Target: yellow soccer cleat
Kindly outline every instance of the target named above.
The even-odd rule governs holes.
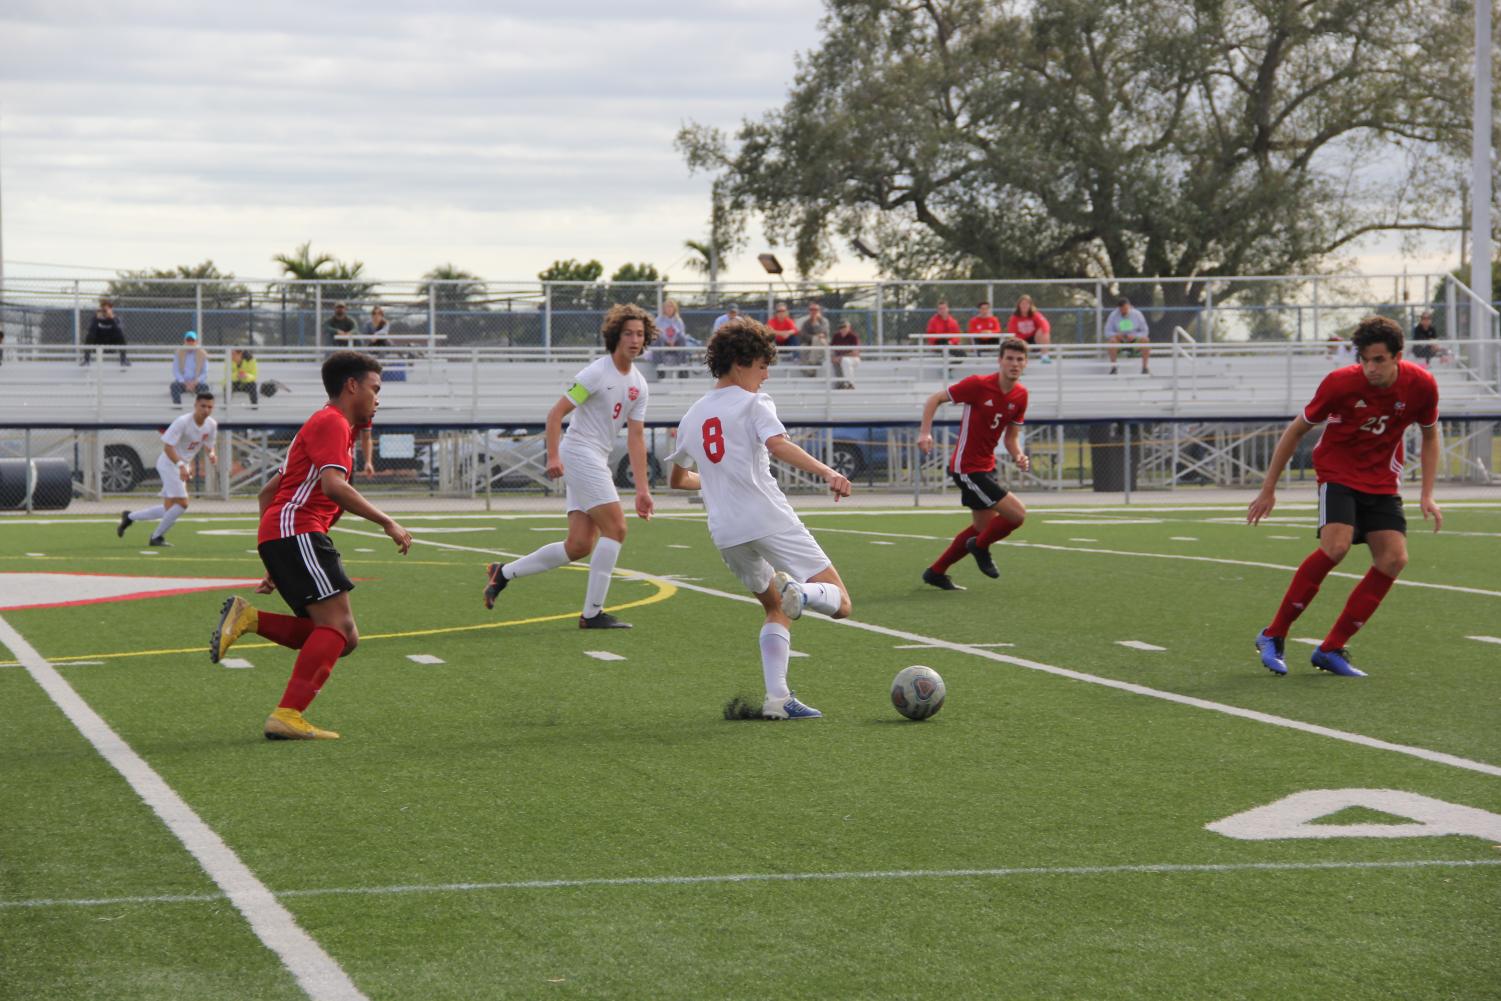
[[[267,740],[335,740],[340,738],[339,733],[319,728],[308,722],[298,710],[287,708],[277,708],[266,720],[264,734]]]
[[[246,632],[254,632],[258,624],[258,611],[242,598],[235,596],[226,600],[221,610],[221,617],[212,635],[209,653],[211,662],[218,663],[236,640]]]

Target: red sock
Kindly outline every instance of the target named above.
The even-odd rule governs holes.
[[[996,516],[990,522],[982,533],[978,536],[977,543],[983,547],[987,547],[1005,538],[1018,528],[1021,523],[1013,523],[1000,516]]]
[[[939,558],[930,567],[936,573],[945,573],[949,567],[966,556],[968,552],[966,546],[968,539],[977,537],[978,531],[971,525],[956,535],[951,543]]]
[[[1337,564],[1326,555],[1322,549],[1317,549],[1302,562],[1297,570],[1272,623],[1265,630],[1266,635],[1274,637],[1285,637],[1293,623],[1317,594],[1324,579]]]
[[[1346,645],[1350,637],[1366,624],[1395,582],[1395,578],[1372,566],[1350,595],[1342,612],[1320,647],[1324,651],[1338,650]]]
[[[276,643],[294,649],[301,649],[314,627],[313,622],[309,619],[260,611],[257,617],[257,634]]]
[[[317,694],[339,656],[343,653],[346,643],[343,632],[325,626],[314,626],[299,653],[279,707],[304,711]]]

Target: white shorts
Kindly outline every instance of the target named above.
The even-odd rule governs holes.
[[[805,527],[800,524],[772,535],[721,549],[720,553],[727,566],[752,593],[760,594],[769,587],[776,569],[784,571],[801,583],[831,567],[832,563]]]
[[[182,499],[188,499],[187,484],[183,480],[178,466],[174,463],[163,453],[158,458],[155,466],[163,484],[160,493],[163,498]]]
[[[609,470],[607,459],[590,449],[560,448],[559,454],[564,466],[565,512],[580,511],[585,512],[602,505],[620,503],[620,497]]]

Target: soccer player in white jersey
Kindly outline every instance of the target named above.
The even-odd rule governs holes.
[[[650,519],[655,506],[649,489],[644,424],[648,396],[647,383],[633,363],[655,339],[656,329],[653,317],[637,305],[624,304],[611,307],[600,328],[607,354],[581,370],[570,387],[548,413],[546,421],[547,476],[564,479],[568,529],[565,541],[550,543],[510,563],[490,563],[484,596],[485,608],[493,608],[497,596],[511,580],[553,569],[591,554],[584,607],[578,625],[585,629],[631,628],[628,624],[603,611],[611,578],[626,535],[625,515],[609,467],[609,458],[621,426],[627,428],[627,449],[635,485],[635,511],[641,519]],[[565,434],[561,421],[572,414]]]
[[[122,537],[131,523],[138,521],[160,521],[148,544],[154,547],[170,547],[164,536],[189,505],[187,483],[191,477],[193,464],[200,452],[206,450],[210,462],[217,466],[216,440],[217,424],[212,415],[215,405],[215,396],[204,390],[196,395],[194,409],[177,417],[161,436],[163,449],[156,462],[156,469],[162,481],[162,503],[138,510],[122,512],[116,535]]]
[[[759,641],[766,693],[760,716],[769,719],[819,718],[822,713],[798,700],[787,684],[791,622],[807,608],[841,619],[851,612],[850,596],[833,564],[800,521],[770,472],[770,456],[825,480],[836,499],[850,495],[849,480],[789,440],[770,397],[759,392],[776,357],[775,339],[768,329],[750,317],[727,321],[712,337],[707,348],[708,369],[718,379],[714,389],[690,407],[677,430],[677,449],[671,456],[670,485],[676,489],[701,489],[711,537],[728,567],[760,601],[766,614]]]

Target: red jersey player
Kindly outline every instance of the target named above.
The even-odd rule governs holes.
[[[1351,594],[1338,620],[1311,657],[1315,668],[1348,677],[1366,676],[1351,664],[1346,641],[1367,622],[1407,563],[1406,522],[1398,492],[1404,457],[1403,434],[1413,422],[1421,428],[1421,489],[1419,505],[1425,520],[1431,517],[1438,532],[1443,516],[1432,495],[1440,450],[1438,427],[1438,388],[1434,377],[1423,366],[1401,360],[1404,334],[1391,319],[1371,316],[1361,321],[1352,338],[1360,363],[1336,369],[1323,379],[1312,401],[1286,428],[1273,454],[1261,490],[1248,508],[1248,522],[1254,525],[1273,511],[1276,481],[1304,435],[1317,423],[1328,422],[1313,455],[1319,490],[1319,547],[1299,566],[1272,623],[1255,638],[1262,664],[1278,676],[1287,674],[1283,645],[1291,624],[1314,598],[1327,574],[1340,563],[1352,544],[1368,544],[1373,565]]]
[[[1024,421],[1028,398],[1027,389],[1018,382],[1029,360],[1026,342],[1009,337],[999,345],[999,372],[984,376],[970,376],[926,399],[917,446],[926,454],[933,450],[932,421],[939,406],[948,402],[964,404],[959,436],[949,463],[950,475],[960,490],[962,503],[971,510],[972,524],[957,535],[941,556],[923,574],[924,582],[944,590],[961,590],[945,572],[967,553],[973,555],[981,571],[992,579],[1000,576],[988,547],[1012,533],[1025,520],[1026,509],[1019,499],[998,483],[994,474],[996,445],[1003,439],[1007,451],[1023,472],[1031,467],[1028,456],[1020,449],[1020,426]]]
[[[337,659],[354,650],[359,638],[348,595],[354,588],[327,533],[345,510],[379,524],[404,556],[411,547],[411,535],[393,519],[376,508],[349,483],[358,431],[370,424],[377,409],[382,365],[373,357],[351,350],[332,353],[322,365],[322,380],[330,402],[306,421],[292,442],[283,465],[260,492],[259,554],[268,572],[257,593],[278,590],[295,615],[260,612],[239,596],[227,600],[211,640],[210,659],[217,663],[238,637],[248,631],[298,651],[293,672],[277,709],[267,719],[264,730],[267,739],[337,739],[340,734],[313,726],[301,716],[328,678]]]

